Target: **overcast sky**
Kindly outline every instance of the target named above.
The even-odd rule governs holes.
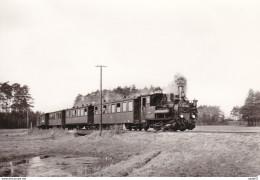
[[[180,73],[188,79],[188,89],[187,96],[191,99],[195,98],[199,100],[199,105],[219,105],[227,117],[233,106],[243,104],[250,88],[260,91],[260,0],[222,0],[173,0],[169,1],[157,0],[120,0],[116,1],[108,0],[22,0],[0,0],[0,82],[5,82],[25,84],[29,86],[32,96],[35,100],[34,109],[46,112],[58,110],[71,107],[77,94],[84,94],[99,89],[99,70],[96,65],[102,64],[107,66],[103,71],[103,88],[110,89],[120,86],[129,86],[134,84],[139,88],[151,85],[165,87],[172,81],[175,74]]]

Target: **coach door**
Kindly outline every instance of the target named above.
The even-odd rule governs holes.
[[[65,128],[66,121],[65,123],[66,117],[65,118],[66,114],[65,110],[64,109],[61,113],[61,122],[62,128]]]
[[[147,107],[149,106],[150,102],[150,97],[148,96],[146,97],[142,97],[141,100],[141,117],[142,121],[144,119],[146,119],[146,115]]]

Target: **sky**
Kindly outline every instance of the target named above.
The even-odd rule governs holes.
[[[187,78],[187,98],[198,100],[198,105],[215,105],[220,107],[228,117],[232,107],[243,104],[250,88],[260,91],[260,0],[254,0],[177,0],[47,0],[0,0],[0,82],[18,83],[30,86],[30,92],[34,100],[34,110],[49,112],[72,107],[76,96],[80,94],[85,95],[90,92],[99,89],[100,73],[96,65],[107,65],[103,70],[103,88],[108,89],[133,85],[139,88],[154,86],[166,87],[173,80],[176,73],[181,74]]]

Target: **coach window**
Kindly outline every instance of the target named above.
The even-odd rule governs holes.
[[[126,112],[127,110],[127,103],[125,102],[123,102],[123,112]]]
[[[87,108],[85,108],[84,110],[84,114],[86,117],[88,110],[87,112]]]
[[[117,108],[116,112],[121,112],[121,104],[119,103],[117,103]]]
[[[133,102],[131,101],[129,101],[128,106],[128,111],[133,111]]]
[[[146,105],[146,98],[143,98],[142,101],[142,106],[145,107]]]
[[[114,113],[115,113],[115,104],[112,104],[111,107],[111,112]]]
[[[84,109],[82,109],[84,108],[80,109],[80,116],[83,116],[84,114]]]
[[[107,105],[103,105],[103,114],[108,113],[107,110]]]
[[[98,114],[98,107],[95,107],[94,110],[95,114]]]

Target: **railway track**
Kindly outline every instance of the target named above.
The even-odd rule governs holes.
[[[176,133],[217,133],[215,134],[224,133],[232,133],[237,134],[235,133],[240,134],[249,134],[247,133],[253,134],[257,134],[259,133],[260,135],[260,132],[245,131],[245,132],[230,131],[186,131],[180,132],[182,131],[173,132],[171,131],[169,132]],[[168,131],[162,132],[163,131],[158,131],[156,132],[166,133],[170,131]]]
[[[136,131],[122,130],[118,130],[120,134],[121,133],[129,133],[133,132],[144,133],[183,133],[181,134],[190,133],[203,133],[208,134],[206,133],[213,134],[211,133],[218,134],[251,134],[260,134],[260,132],[258,131],[229,131],[225,130],[225,131],[203,130],[197,130],[175,131],[158,131],[151,129],[147,131],[141,130],[143,131]],[[76,130],[76,134],[83,135],[88,135],[92,133],[94,131],[99,131],[97,130],[87,130],[79,129],[81,130]],[[105,131],[115,131],[116,133],[116,130],[102,130]]]

